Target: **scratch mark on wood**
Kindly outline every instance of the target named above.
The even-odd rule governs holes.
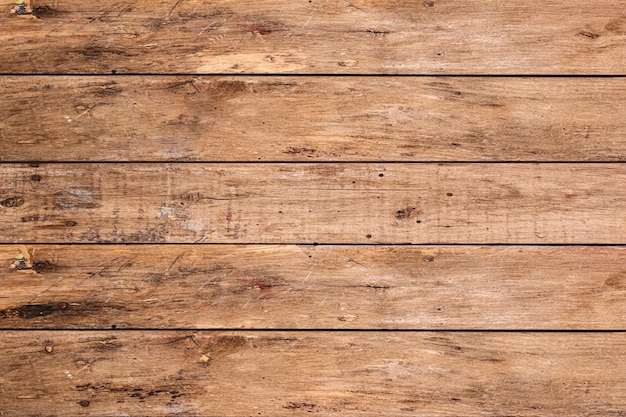
[[[170,16],[175,9],[179,6],[182,1],[183,0],[177,0],[170,10],[169,9],[168,16]]]

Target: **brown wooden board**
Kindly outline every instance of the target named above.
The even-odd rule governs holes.
[[[0,73],[184,73],[205,74],[209,73],[416,74],[625,74],[623,58],[626,54],[626,2],[613,0],[528,2],[520,0],[510,1],[411,0],[402,2],[386,0],[310,0],[226,1],[137,0],[133,2],[110,0],[31,0],[32,14],[9,14],[16,2],[4,0],[0,4]]]
[[[4,416],[44,415],[49,416],[92,416],[115,415],[140,416],[301,416],[315,414],[335,416],[460,416],[508,415],[523,416],[619,416],[626,407],[626,358],[623,353],[626,337],[624,333],[548,333],[344,332],[163,332],[55,332],[45,331],[27,332],[1,331],[0,336],[1,402]]]
[[[179,243],[476,243],[604,243],[623,244],[626,227],[626,188],[615,184],[626,184],[626,164],[610,164],[44,164],[37,166],[4,164],[0,171],[0,241],[9,243],[100,242]]]
[[[372,161],[626,161],[626,84],[624,78],[499,78],[453,77],[112,77],[22,77],[0,76],[0,161]]]
[[[625,330],[626,302],[626,247],[582,247],[346,246],[120,245],[2,245],[0,249],[0,327],[18,329],[121,328],[182,328],[383,329],[618,329]]]

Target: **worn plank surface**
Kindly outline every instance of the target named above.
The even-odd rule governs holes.
[[[247,0],[202,1],[142,0],[126,3],[110,0],[32,0],[33,14],[18,16],[8,13],[16,2],[4,0],[0,4],[0,72],[5,73],[286,73],[370,73],[437,74],[456,73],[479,74],[625,74],[623,58],[626,54],[626,2],[613,0],[581,1],[546,1],[539,4],[520,0],[506,1],[413,0],[404,2],[384,0],[314,0],[308,1],[272,0],[260,2]]]
[[[512,160],[561,161],[626,161],[626,81],[622,78],[597,78],[307,77],[49,77],[0,77],[0,129],[1,161],[182,161],[460,161],[508,161]]]
[[[0,225],[3,242],[52,243],[56,242],[227,243],[499,243],[624,243],[626,189],[615,184],[626,184],[626,164],[609,164],[43,164],[37,167],[25,164],[5,165],[0,173]]]
[[[3,289],[0,295],[0,327],[5,328],[181,328],[438,329],[623,329],[626,315],[626,247],[478,247],[448,246],[429,247],[377,246],[289,246],[175,245],[165,248],[159,245],[33,245],[0,245],[0,281]]]
[[[573,415],[588,416],[621,416],[626,406],[624,333],[432,333],[358,332],[336,333],[302,332],[116,332],[5,332],[0,340],[1,400],[4,416],[44,415],[49,416],[160,416],[183,415],[206,416],[299,416],[312,414],[368,416],[382,414],[389,416],[473,416],[496,415],[537,416]]]

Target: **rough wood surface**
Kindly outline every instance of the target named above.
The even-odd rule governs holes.
[[[432,333],[360,332],[331,333],[309,332],[73,332],[26,332],[3,331],[0,336],[1,401],[5,417],[32,415],[60,416],[173,416],[301,416],[315,414],[338,416],[482,416],[486,415],[545,416],[621,416],[626,406],[624,333]]]
[[[623,320],[626,315],[626,247],[494,247],[310,246],[154,245],[34,245],[0,245],[0,282],[4,283],[0,299],[0,328],[30,328],[190,328],[427,329],[625,329]]]
[[[626,189],[615,184],[626,184],[626,164],[608,164],[43,164],[38,167],[21,164],[5,164],[0,171],[0,217],[1,241],[9,243],[101,242],[182,243],[600,243],[625,243],[626,219]]]
[[[386,0],[316,0],[295,2],[291,0],[250,1],[232,0],[219,1],[141,0],[122,2],[114,0],[32,0],[33,13],[19,16],[8,13],[16,2],[4,0],[0,4],[0,73],[7,73],[286,73],[312,73],[493,74],[624,74],[626,21],[625,2],[612,0],[582,1],[546,1],[538,3],[519,0],[509,1],[412,0],[403,2]]]
[[[626,80],[621,78],[604,78],[336,77],[49,77],[0,77],[0,161],[190,161],[479,161],[535,160],[547,161],[626,161]]]

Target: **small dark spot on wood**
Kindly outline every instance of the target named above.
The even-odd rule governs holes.
[[[79,401],[81,402],[79,403],[81,407],[89,407],[90,403],[90,401],[86,400],[81,400],[83,401]]]
[[[369,29],[365,30],[366,33],[370,33],[376,35],[381,35],[383,36],[389,34],[390,32],[385,30],[373,29]]]
[[[452,197],[453,195],[453,193],[448,193],[446,194],[448,197]]]
[[[434,256],[426,255],[428,256],[424,256],[423,259],[424,262],[432,262],[436,259],[435,258]]]
[[[42,177],[40,175],[36,174],[30,177],[32,181],[36,181],[37,182],[41,181]]]
[[[38,168],[39,167],[39,163],[37,162],[32,162],[28,165],[30,165],[30,167]]]
[[[386,290],[390,289],[390,287],[385,285],[367,284],[366,283],[365,287],[377,290]]]
[[[111,325],[111,329],[115,330],[116,328],[117,330],[117,325],[113,324]]]
[[[479,358],[478,360],[482,361],[480,362],[496,363],[500,363],[504,362],[504,360],[499,358]]]
[[[304,403],[306,402],[298,403],[294,402],[290,402],[283,406],[283,408],[295,410],[298,409],[312,409],[316,407],[316,404],[312,403]]]
[[[580,35],[589,39],[596,39],[600,37],[600,35],[599,34],[588,31],[580,31],[579,34]]]
[[[418,219],[416,221],[417,224],[421,223],[421,221],[422,220]]]
[[[48,6],[39,6],[41,7],[37,7],[33,8],[33,12],[32,12],[35,16],[39,18],[47,16],[52,16],[56,14],[55,10]]]
[[[424,7],[433,7],[435,5],[434,1],[424,1],[423,4]]]
[[[40,217],[39,215],[28,215],[30,216],[25,216],[21,217],[21,222],[35,222],[39,221]]]
[[[462,146],[458,143],[451,143],[452,146],[457,147]]]
[[[33,263],[32,268],[34,270],[39,273],[48,270],[53,270],[55,269],[53,264],[49,261],[41,261]],[[67,306],[67,304],[63,303],[64,304]]]
[[[451,400],[454,401],[460,401],[460,399],[455,397],[451,397]]]
[[[45,346],[44,351],[47,353],[52,353],[54,351],[54,347],[52,346]]]
[[[111,70],[111,74],[115,75],[116,73],[117,75],[117,70],[113,69]]]
[[[77,222],[69,220],[67,221],[65,221],[65,225],[69,227],[73,227],[77,225]]]
[[[25,202],[23,198],[19,197],[10,197],[5,199],[0,202],[0,205],[7,208],[13,208],[22,206]]]
[[[368,239],[372,238],[372,235],[371,234],[367,234],[366,237]]]
[[[298,147],[290,147],[283,151],[283,153],[292,155],[299,154],[308,154],[310,155],[316,152],[316,149],[312,148]]]
[[[385,174],[381,173],[380,172],[379,177],[384,177],[384,175]]]
[[[410,219],[413,213],[415,212],[416,208],[414,207],[406,207],[406,208],[399,210],[397,210],[395,214],[395,218],[399,220],[405,220]]]

